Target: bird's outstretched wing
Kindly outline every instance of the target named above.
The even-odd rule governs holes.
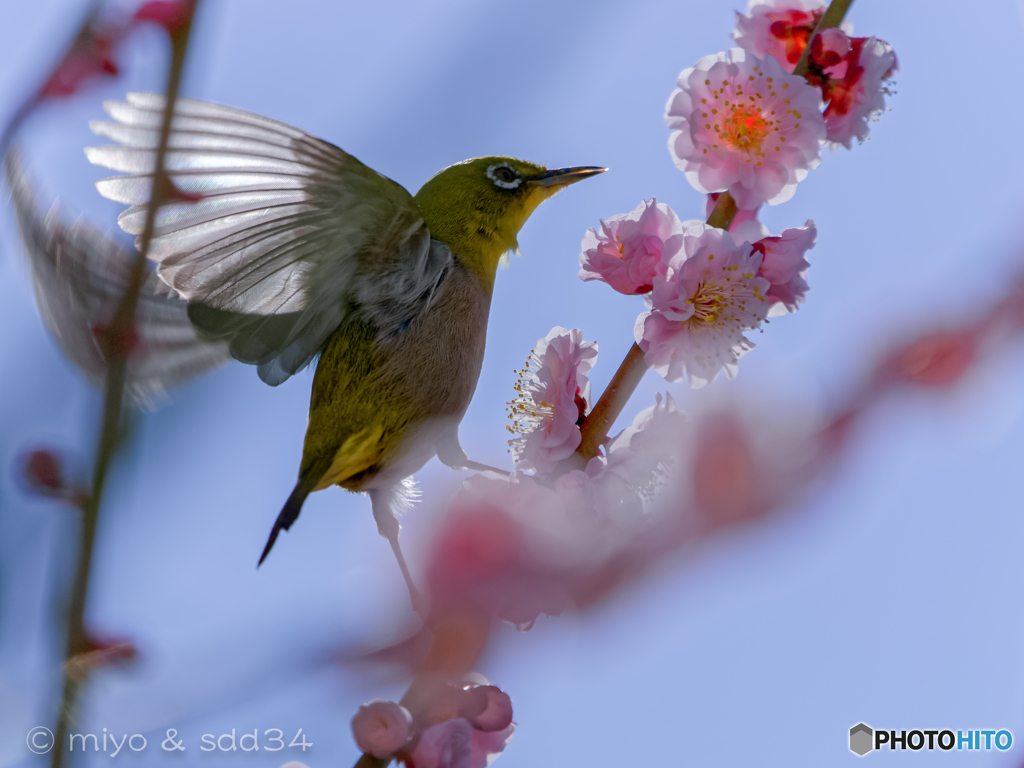
[[[36,198],[17,150],[9,150],[5,163],[6,177],[29,262],[37,301],[43,320],[67,356],[98,386],[103,381],[106,366],[97,335],[111,319],[125,289],[136,255],[83,219],[69,220],[54,201],[43,204]],[[151,270],[139,296],[135,329],[137,340],[128,361],[126,384],[129,396],[138,404],[152,405],[168,389],[229,360],[227,345],[202,340],[187,315],[187,303],[171,295]]]
[[[207,337],[229,339],[232,357],[258,366],[260,378],[275,386],[307,365],[346,316],[356,311],[374,324],[382,336],[399,333],[428,302],[453,260],[445,245],[432,240],[410,193],[335,146],[285,124],[235,109],[201,101],[178,99],[165,163],[169,177],[180,194],[159,209],[150,257],[159,263],[158,276],[189,302],[189,317]],[[164,96],[133,92],[123,101],[103,104],[115,122],[92,122],[93,131],[121,144],[86,149],[89,161],[125,174],[97,183],[103,196],[131,205],[118,219],[125,232],[141,234],[152,184]]]

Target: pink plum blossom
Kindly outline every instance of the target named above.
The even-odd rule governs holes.
[[[755,345],[742,335],[745,330],[757,328],[771,306],[765,294],[771,283],[758,275],[763,256],[748,243],[736,244],[732,236],[723,230],[702,225],[690,229],[683,239],[682,248],[670,258],[668,274],[655,282],[652,298],[652,310],[639,315],[634,331],[636,341],[645,354],[646,363],[670,381],[680,381],[685,371],[693,388],[708,384],[724,368],[730,379],[736,376],[738,359]]]
[[[761,238],[753,243],[753,248],[764,255],[758,275],[768,280],[771,285],[765,294],[772,306],[769,312],[769,317],[796,311],[797,305],[803,302],[808,288],[806,277],[810,265],[805,258],[805,253],[814,247],[816,242],[816,228],[812,220],[807,220],[804,226],[785,230],[780,236]]]
[[[868,121],[876,120],[885,108],[885,96],[888,92],[885,83],[899,67],[894,52],[889,43],[873,38],[854,38],[850,41],[851,49],[840,64],[827,71],[829,79],[822,84],[824,97],[828,104],[824,113],[828,141],[834,149],[840,145],[850,148],[855,137],[861,144],[869,134]]]
[[[383,700],[373,700],[359,707],[351,722],[353,735],[359,749],[380,759],[386,759],[403,747],[409,739],[412,716],[404,707],[397,703]]]
[[[656,203],[652,198],[643,202],[629,214],[619,214],[601,222],[600,233],[590,227],[582,242],[580,279],[585,281],[602,280],[618,292],[629,295],[649,293],[661,263],[662,247],[671,237],[681,235],[685,227],[668,205]]]
[[[507,429],[518,436],[508,442],[518,468],[544,472],[552,470],[556,463],[572,454],[582,441],[579,427],[589,402],[590,382],[586,376],[598,354],[597,343],[584,341],[581,330],[555,327],[533,349],[515,387],[518,396],[507,406],[512,423]]]
[[[788,73],[793,72],[815,28],[828,4],[819,0],[750,0],[746,15],[737,13],[737,27],[732,36],[737,45],[759,58],[773,56]],[[840,27],[848,34],[852,34],[852,27],[847,21]]]
[[[787,74],[771,56],[761,61],[739,48],[701,59],[695,67],[683,71],[666,107],[665,120],[672,132],[668,146],[675,162],[696,189],[705,194],[728,191],[740,209],[756,209],[761,203],[778,204],[792,198],[798,182],[820,163],[820,150],[825,138],[825,124],[819,108],[821,93],[802,78]]]

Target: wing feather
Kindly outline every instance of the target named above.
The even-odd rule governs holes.
[[[176,103],[166,159],[167,175],[182,194],[159,208],[150,252],[160,278],[189,302],[189,318],[207,337],[226,341],[234,358],[257,366],[261,379],[275,385],[307,365],[349,313],[358,312],[378,327],[382,339],[401,331],[428,303],[453,260],[446,247],[431,240],[412,197],[401,186],[373,171],[339,148],[284,123],[211,103],[180,99]],[[93,132],[118,143],[85,150],[91,162],[125,174],[98,182],[100,194],[131,206],[117,219],[123,230],[139,236],[144,228],[164,103],[161,95],[132,93],[123,101],[103,104],[113,121],[92,122]]]
[[[47,210],[36,198],[17,150],[10,150],[6,159],[6,176],[30,266],[35,294],[43,320],[67,356],[82,370],[94,385],[101,385],[107,368],[95,333],[109,322],[122,296],[136,256],[84,220],[69,221],[56,202]],[[187,302],[159,291],[162,284],[152,272],[141,289],[136,318],[137,348],[128,361],[126,387],[133,401],[152,406],[169,389],[230,359],[227,343],[203,340],[187,316]]]

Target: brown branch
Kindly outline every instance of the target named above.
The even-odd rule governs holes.
[[[155,229],[156,214],[161,202],[168,197],[169,181],[164,169],[173,115],[173,107],[178,95],[191,26],[191,19],[171,32],[172,51],[166,90],[166,101],[154,166],[154,181],[139,250],[123,296],[101,341],[107,367],[103,416],[90,492],[81,502],[82,522],[77,569],[67,610],[68,618],[65,661],[93,649],[84,621],[101,500],[111,462],[119,442],[128,357],[130,353],[139,294],[146,276],[146,262]],[[61,700],[55,732],[52,763],[53,768],[62,768],[64,761],[63,744],[70,724],[75,720],[77,707],[86,676],[71,676],[65,668]],[[194,0],[192,7],[193,15],[199,0]]]

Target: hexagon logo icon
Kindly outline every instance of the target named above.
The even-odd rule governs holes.
[[[849,734],[849,749],[856,754],[860,756],[864,756],[868,753],[873,750],[873,729],[864,723],[859,723],[850,729]]]

